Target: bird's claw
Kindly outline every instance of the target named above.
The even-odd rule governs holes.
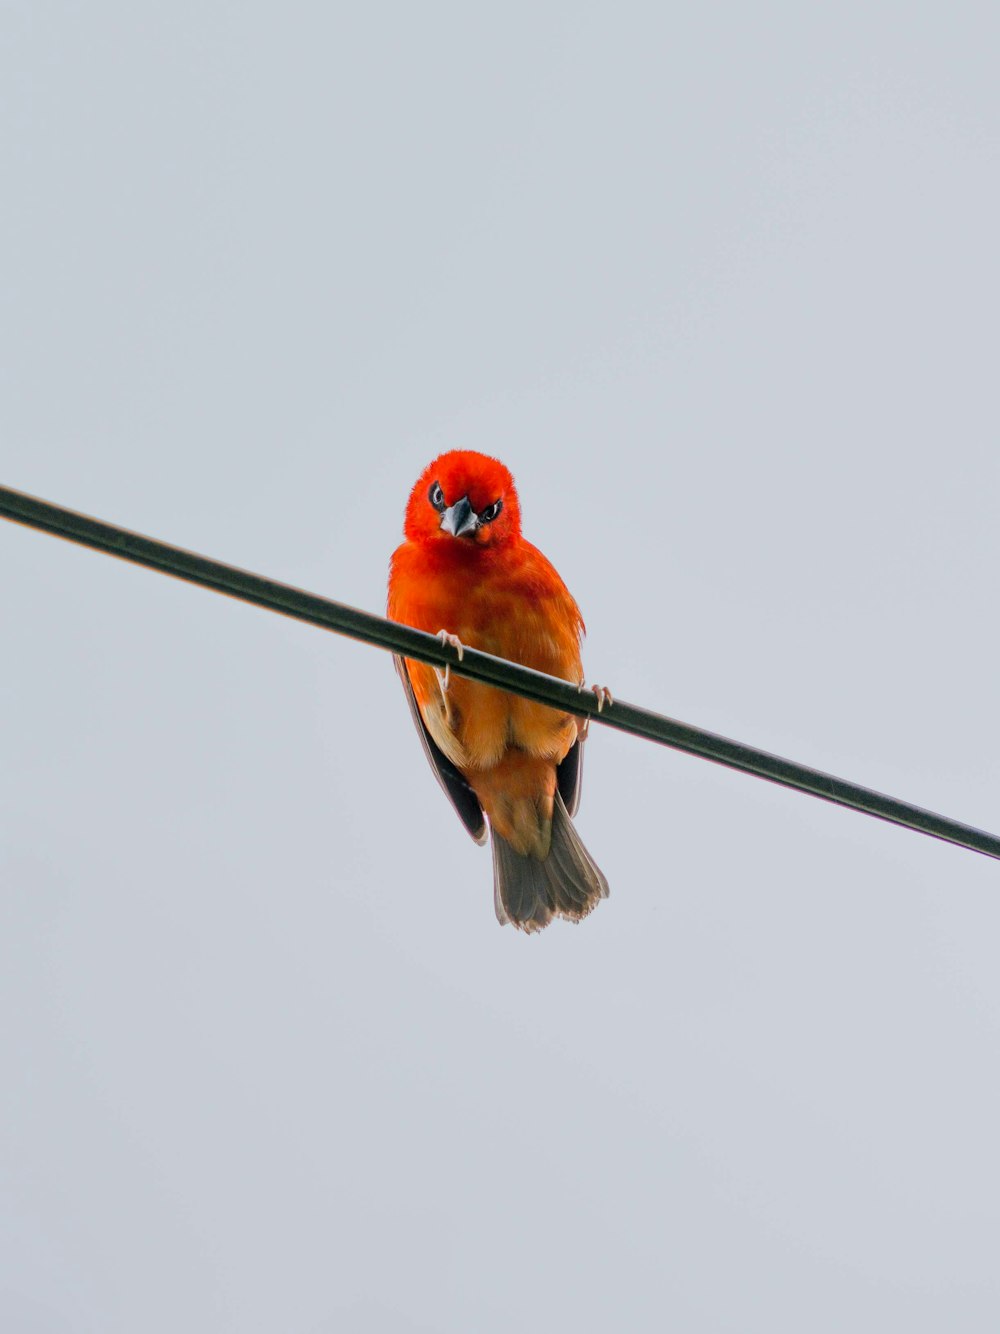
[[[440,639],[443,645],[455,648],[459,663],[464,659],[464,646],[458,637],[443,629],[438,632],[436,637]],[[450,665],[446,664],[443,669],[436,669],[439,684],[443,697],[449,688],[450,678]]]
[[[590,690],[595,694],[597,701],[597,711],[600,715],[605,707],[611,707],[614,701],[610,690],[607,686],[591,685]],[[588,717],[583,721],[582,734],[585,738],[589,730],[590,717]],[[581,681],[578,688],[581,694],[586,688],[586,681]]]
[[[590,688],[596,694],[598,713],[600,714],[605,706],[609,707],[613,705],[613,697],[609,688],[605,686],[594,685]]]

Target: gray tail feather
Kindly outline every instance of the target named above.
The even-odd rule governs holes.
[[[579,922],[610,892],[607,881],[586,850],[570,819],[561,796],[557,791],[554,803],[550,853],[544,861],[517,852],[496,831],[492,832],[495,910],[501,925],[510,922],[529,932],[541,930],[555,915]]]

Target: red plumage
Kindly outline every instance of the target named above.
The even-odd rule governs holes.
[[[579,921],[608,893],[607,882],[586,851],[570,820],[578,801],[585,725],[577,717],[453,674],[447,682],[432,666],[407,659],[396,661],[432,766],[474,839],[485,842],[485,813],[493,838],[495,904],[498,918],[534,932],[556,915]],[[578,606],[553,566],[521,533],[519,500],[510,471],[499,461],[471,451],[450,451],[431,462],[410,494],[404,525],[405,540],[390,561],[388,616],[429,633],[445,631],[465,644],[582,685],[580,642],[585,627]]]

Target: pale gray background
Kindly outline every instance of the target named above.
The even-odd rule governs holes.
[[[8,3],[1,6],[0,475],[7,484],[377,611],[409,488],[433,452],[461,445],[497,453],[519,478],[527,532],[555,561],[589,618],[588,672],[626,697],[996,830],[1000,825],[998,663],[998,25],[988,4],[525,5]],[[488,858],[465,835],[429,774],[386,655],[12,526],[0,524],[2,610],[0,1324],[5,1331],[363,1331],[995,1331],[1000,1325],[1000,868],[996,863],[620,735],[594,730],[579,826],[613,889],[592,919],[530,940],[494,922]]]

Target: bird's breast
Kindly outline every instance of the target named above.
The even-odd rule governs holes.
[[[389,616],[432,634],[445,629],[466,645],[578,684],[583,679],[579,648],[581,624],[577,606],[549,562],[532,548],[533,561],[514,559],[507,563],[484,566],[470,561],[452,568],[439,568],[427,554],[404,545],[395,555],[390,586]],[[434,667],[408,660],[408,668],[419,707],[432,737],[448,758],[462,770],[485,770],[496,766],[508,750],[514,749],[559,763],[577,737],[577,721],[570,715],[451,673],[447,691]]]

